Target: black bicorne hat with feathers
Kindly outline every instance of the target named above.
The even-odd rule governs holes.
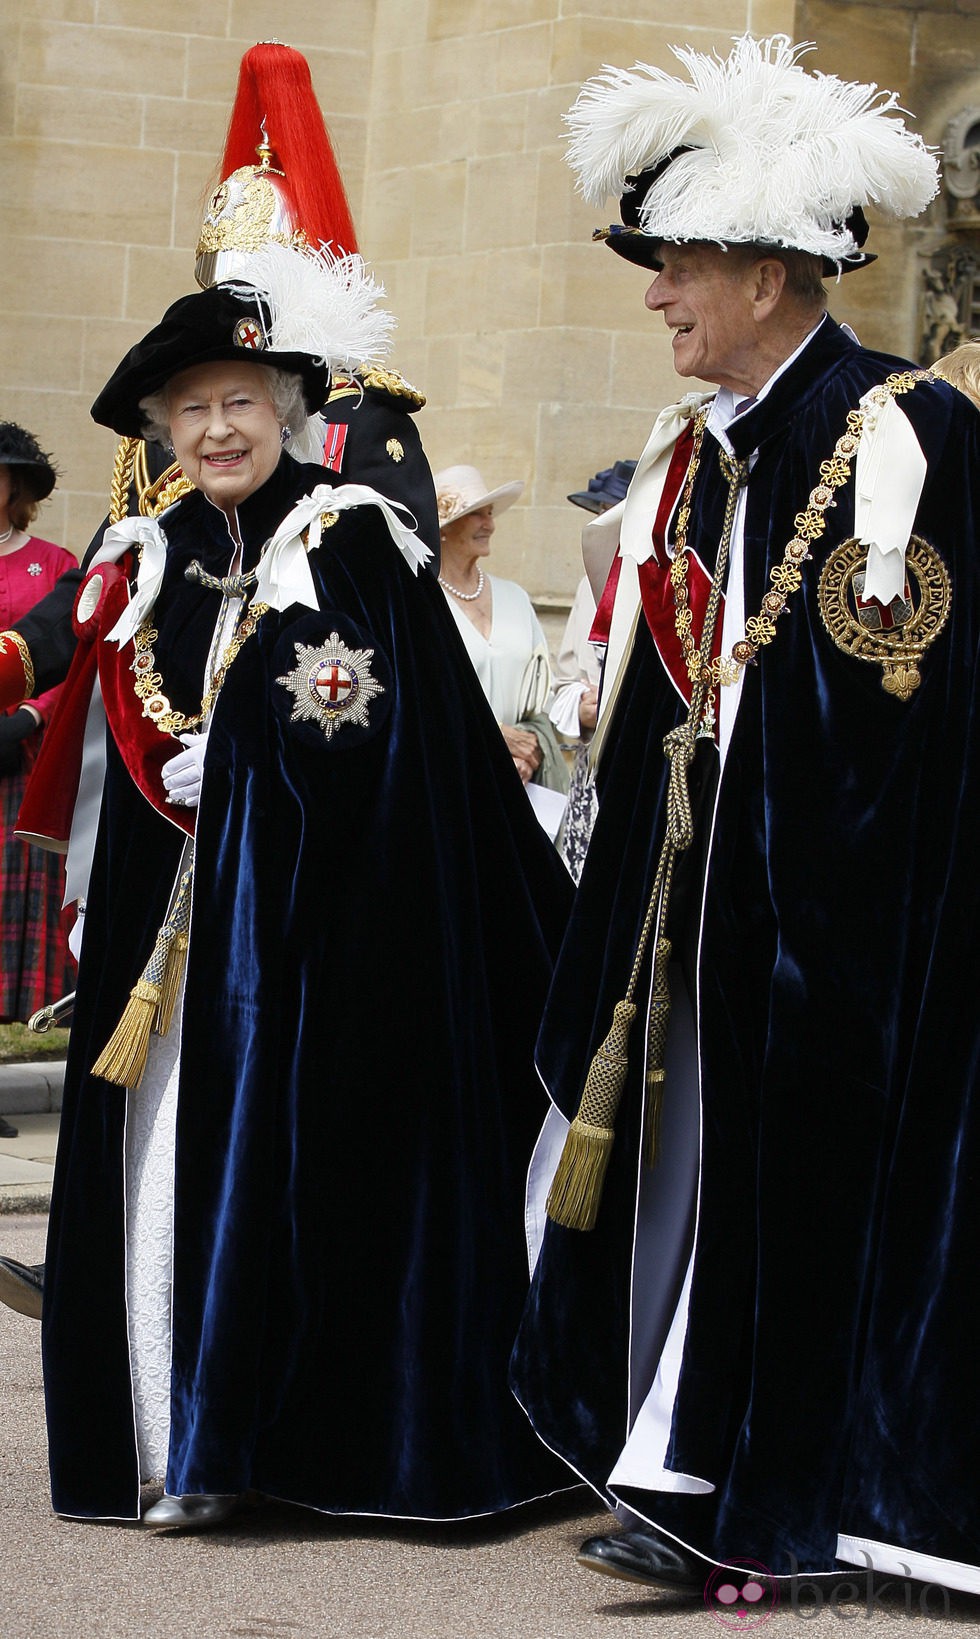
[[[862,250],[867,234],[866,205],[898,219],[919,214],[938,191],[938,165],[921,138],[906,128],[895,93],[802,68],[798,59],[811,47],[794,45],[782,34],[760,42],[747,35],[737,39],[727,59],[672,47],[688,74],[687,80],[640,62],[631,71],[610,68],[586,82],[566,119],[572,134],[567,156],[583,196],[595,206],[611,195],[620,195],[623,224],[598,233],[619,255],[647,267],[659,267],[658,249],[665,242],[747,243],[802,251],[820,258],[825,272],[845,271],[874,259]]]

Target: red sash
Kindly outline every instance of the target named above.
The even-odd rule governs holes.
[[[687,474],[693,443],[693,425],[689,422],[679,436],[673,450],[652,530],[653,556],[637,566],[643,612],[660,659],[673,685],[689,705],[691,697],[691,684],[682,656],[675,624],[675,609],[666,539],[667,528]],[[688,597],[693,619],[692,632],[695,642],[700,641],[712,579],[699,559],[688,551]],[[620,574],[622,559],[617,552],[600,600],[590,636],[592,642],[607,645]],[[714,635],[713,658],[720,653],[723,609],[723,599]]]

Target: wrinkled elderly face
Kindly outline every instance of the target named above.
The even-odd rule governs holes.
[[[450,551],[463,557],[488,556],[495,527],[492,504],[469,513],[449,524],[444,526],[441,532],[443,543]]]
[[[195,365],[173,377],[166,387],[170,431],[176,457],[188,479],[221,509],[229,513],[267,480],[277,466],[281,451],[281,429],[261,367],[249,361],[235,361]]]
[[[738,391],[751,391],[757,372],[752,365],[760,341],[751,296],[755,283],[756,258],[748,257],[737,247],[727,250],[714,244],[664,244],[660,248],[663,267],[647,291],[645,301],[650,311],[661,312],[672,335],[674,367],[681,377],[693,376]]]

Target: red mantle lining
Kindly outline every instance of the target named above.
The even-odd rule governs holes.
[[[122,645],[99,638],[98,645],[99,678],[109,726],[130,775],[140,791],[162,816],[190,835],[194,835],[196,811],[174,806],[167,802],[161,772],[163,765],[179,752],[180,744],[173,736],[161,733],[150,719],[143,715],[142,704],[135,692],[132,668],[134,645],[132,640]],[[124,580],[110,588],[105,601],[102,628],[103,632],[110,631],[128,603],[128,587]]]
[[[666,532],[688,470],[693,444],[693,425],[688,423],[675,443],[652,531],[653,556],[637,566],[643,611],[661,662],[675,689],[689,705],[691,698],[691,683],[682,657],[675,625],[675,610],[666,542]],[[692,635],[699,643],[712,580],[700,559],[688,551],[688,595],[693,618]],[[607,645],[622,561],[617,552],[604,588],[590,635],[590,642]],[[713,659],[720,653],[724,603],[722,599],[715,631],[712,652]]]

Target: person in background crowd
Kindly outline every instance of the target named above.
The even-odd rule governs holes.
[[[498,723],[515,767],[525,785],[565,795],[569,777],[547,710],[552,698],[552,680],[546,640],[528,594],[515,582],[486,574],[481,564],[489,555],[498,517],[523,493],[523,481],[513,481],[490,490],[476,467],[456,464],[435,474],[441,538],[441,563],[439,581],[478,678]],[[550,835],[556,835],[562,804],[554,804]]]
[[[590,640],[596,613],[596,602],[587,575],[578,584],[562,639],[557,662],[555,696],[549,715],[561,739],[576,742],[568,800],[559,838],[559,849],[575,882],[579,881],[597,810],[597,797],[589,766],[588,747],[596,724],[602,648]],[[587,491],[570,494],[568,500],[596,515],[605,514],[623,502],[636,461],[617,461],[612,467],[600,471],[588,481]]]
[[[57,691],[37,691],[31,686],[26,699],[0,716],[0,1022],[25,1021],[37,1010],[71,990],[74,982],[62,909],[64,874],[62,861],[15,838],[14,831],[29,769],[33,766]],[[31,533],[40,505],[54,489],[57,473],[50,457],[42,451],[33,435],[12,422],[0,422],[0,631],[21,617],[77,562],[68,551]],[[15,640],[8,636],[0,640],[14,649]]]
[[[589,80],[571,113],[572,161],[592,204],[619,192],[624,223],[607,235],[613,251],[653,275],[644,302],[667,323],[677,375],[717,384],[662,411],[629,486],[610,575],[608,643],[597,732],[600,810],[538,1041],[537,1064],[556,1104],[538,1150],[528,1222],[543,1232],[512,1376],[535,1429],[618,1511],[622,1527],[582,1545],[583,1566],[637,1583],[709,1594],[718,1569],[753,1562],[757,1577],[824,1579],[813,1598],[859,1597],[872,1570],[980,1593],[978,1336],[963,1324],[974,1303],[980,1224],[980,1017],[962,1001],[980,989],[978,637],[980,630],[980,421],[963,395],[906,361],[865,350],[826,313],[825,278],[861,278],[869,203],[897,218],[921,213],[938,190],[936,161],[886,92],[806,71],[789,39],[741,38],[724,60],[677,47],[684,77],[640,64]]]

